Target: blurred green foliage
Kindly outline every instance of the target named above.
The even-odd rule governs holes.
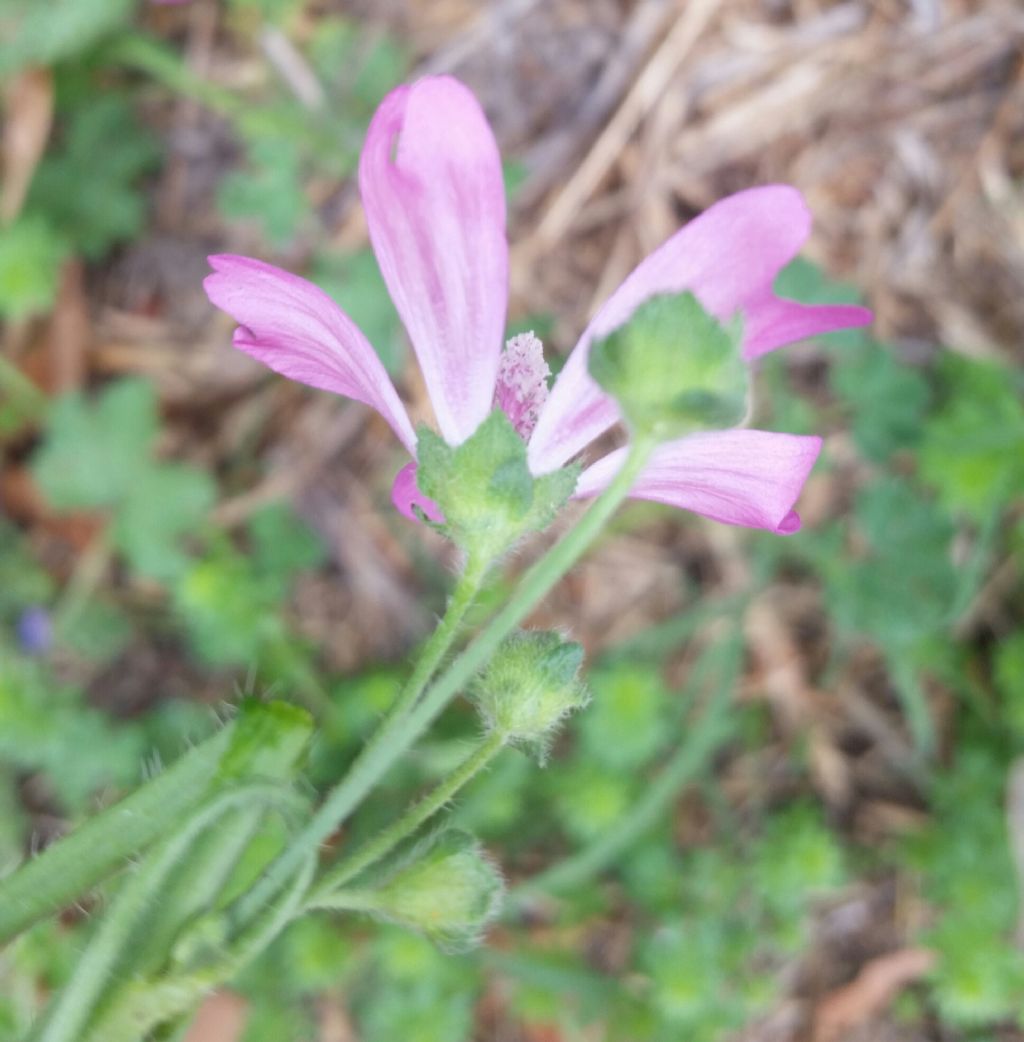
[[[442,954],[423,937],[359,920],[304,919],[236,982],[252,1004],[245,1042],[312,1039],[318,1000],[348,1009],[367,1042],[469,1042],[482,1007],[496,996],[538,1037],[720,1040],[771,1009],[793,964],[813,949],[816,909],[841,895],[862,866],[897,874],[928,910],[917,940],[939,953],[927,991],[908,1013],[981,1038],[1020,1018],[1024,960],[1012,937],[1021,899],[1003,812],[1007,771],[1024,749],[1024,627],[1012,616],[984,642],[964,640],[955,627],[996,560],[1020,549],[1024,531],[1006,531],[1024,485],[1024,401],[1020,374],[949,351],[914,363],[861,329],[832,336],[826,380],[798,381],[782,356],[765,360],[763,403],[776,429],[830,434],[821,466],[840,476],[850,497],[791,540],[751,537],[752,587],[794,574],[819,588],[829,655],[820,688],[865,647],[878,654],[915,751],[912,766],[930,815],[917,834],[884,850],[862,850],[810,800],[801,762],[786,767],[799,796],[780,806],[730,807],[709,768],[690,791],[705,824],[698,839],[665,820],[642,836],[624,860],[554,900],[514,906],[496,946],[473,958]],[[135,783],[155,755],[171,756],[215,725],[210,709],[155,688],[127,716],[102,698],[104,678],[157,648],[204,688],[277,686],[316,709],[324,725],[308,764],[314,784],[335,777],[389,705],[403,667],[382,666],[353,677],[333,677],[293,623],[289,603],[300,576],[327,564],[324,544],[290,508],[273,505],[229,533],[210,521],[217,475],[161,457],[162,418],[150,383],[128,379],[52,403],[31,457],[31,472],[53,512],[97,517],[99,550],[114,554],[96,578],[55,565],[43,542],[0,520],[0,867],[21,857],[39,811],[72,819]],[[0,316],[18,320],[49,309],[67,256],[97,264],[146,228],[147,180],[159,172],[161,145],[139,116],[140,90],[195,98],[227,122],[238,157],[215,191],[222,220],[275,250],[300,252],[312,273],[358,321],[393,373],[405,362],[402,334],[371,252],[340,252],[331,239],[342,179],[352,174],[366,123],[379,99],[410,67],[402,47],[339,17],[322,17],[298,46],[320,92],[317,103],[298,98],[272,69],[243,90],[201,80],[119,0],[59,0],[45,5],[0,0],[0,75],[35,63],[55,66],[57,126],[19,218],[0,231]],[[593,703],[573,720],[544,771],[511,750],[461,798],[454,820],[481,835],[518,881],[588,847],[621,826],[688,733],[695,693],[669,684],[664,660],[690,638],[669,629],[647,635],[589,672]],[[89,928],[81,923],[45,923],[0,957],[0,1038],[21,1036],[42,991],[60,984]],[[411,789],[437,778],[458,758],[472,723],[454,713],[353,825],[357,835],[372,831]],[[292,40],[295,0],[232,0],[230,28],[249,43],[268,30]],[[811,302],[856,300],[857,292],[799,260],[780,276],[778,291]],[[53,616],[54,646],[36,652],[18,642],[18,619],[39,606]],[[728,755],[757,752],[769,729],[756,708],[742,706]],[[928,688],[939,682],[952,697],[952,748],[941,748]],[[15,411],[2,434],[22,436],[27,412]],[[21,798],[32,780],[35,806]]]
[[[34,476],[51,506],[62,511],[108,509],[112,512],[111,541],[139,574],[166,581],[180,575],[189,561],[180,544],[182,536],[196,529],[212,504],[215,493],[213,481],[204,471],[181,464],[160,462],[154,455],[159,423],[154,388],[143,380],[127,380],[109,386],[93,404],[77,394],[58,400],[51,414],[48,439],[34,459]]]

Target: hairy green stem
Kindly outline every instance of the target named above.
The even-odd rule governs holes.
[[[247,964],[268,946],[299,913],[302,898],[309,886],[315,870],[315,857],[309,856],[301,866],[280,899],[236,943],[226,955],[198,968],[152,980],[129,980],[97,1021],[84,1042],[136,1042],[160,1026],[181,1028],[180,1021],[190,1015],[205,995],[243,970]]]
[[[469,610],[478,595],[489,567],[489,563],[477,561],[470,557],[450,597],[444,614],[434,631],[422,647],[412,674],[385,718],[385,724],[404,715],[415,705],[451,647]]]
[[[102,996],[109,977],[142,915],[152,901],[156,900],[173,868],[188,852],[198,835],[220,817],[234,808],[254,804],[278,804],[290,795],[278,786],[260,785],[247,786],[221,795],[192,817],[147,858],[133,876],[128,878],[104,917],[77,965],[75,972],[44,1018],[31,1033],[27,1042],[78,1042],[97,1003]]]
[[[354,811],[400,756],[423,734],[438,715],[497,650],[504,640],[589,548],[628,493],[654,448],[654,442],[641,438],[633,441],[623,465],[607,488],[572,529],[526,572],[511,598],[406,715],[389,717],[366,745],[342,780],[330,791],[317,813],[271,866],[257,885],[238,902],[232,914],[242,923],[269,900],[309,852],[319,846]]]
[[[80,825],[77,830],[57,842],[0,882],[0,945],[35,922],[68,905],[122,865],[126,858],[141,851],[165,834],[171,824],[202,799],[217,772],[234,729],[227,726],[182,757],[168,769],[118,803]]]
[[[493,732],[484,738],[451,774],[415,803],[393,824],[327,871],[314,886],[307,901],[307,908],[334,907],[331,903],[331,891],[339,888],[388,854],[449,802],[460,790],[492,761],[505,745],[504,737],[499,732]]]

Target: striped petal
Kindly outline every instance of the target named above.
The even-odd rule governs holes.
[[[508,292],[508,250],[505,235],[505,199],[500,158],[494,137],[478,102],[467,88],[451,77],[428,77],[410,86],[398,87],[383,100],[370,126],[360,162],[359,182],[371,239],[384,278],[416,352],[441,433],[451,445],[465,440],[490,413],[503,338]]]
[[[214,271],[203,283],[211,303],[228,313],[239,324],[233,336],[233,345],[289,379],[363,402],[379,411],[411,454],[417,441],[409,417],[377,354],[358,328],[325,292],[304,279],[252,258],[223,254],[208,258]]]
[[[800,518],[793,508],[821,448],[821,438],[743,429],[696,434],[659,446],[629,495],[633,497],[668,504],[728,524],[766,530],[787,535],[800,529]],[[582,473],[575,494],[576,498],[594,497],[608,485],[625,458],[625,449],[614,450]]]

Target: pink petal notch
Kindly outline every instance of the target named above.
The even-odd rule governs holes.
[[[405,465],[395,477],[392,488],[392,501],[397,510],[406,517],[414,521],[421,520],[413,508],[418,507],[427,519],[439,524],[444,522],[444,516],[439,507],[419,490],[417,483],[417,465],[415,461]]]
[[[288,378],[365,403],[379,411],[411,454],[417,440],[407,413],[376,352],[357,327],[324,291],[303,279],[258,260],[234,255],[214,255],[208,259],[215,272],[206,278],[203,285],[211,302],[239,322],[233,338],[233,345]]]
[[[359,182],[371,239],[380,269],[415,349],[442,436],[452,445],[464,441],[490,413],[502,344],[508,292],[508,249],[505,234],[505,198],[499,150],[483,112],[470,90],[450,77],[432,77],[398,88],[384,99],[370,125],[360,162]]]
[[[536,474],[558,468],[618,420],[617,406],[591,379],[586,367],[590,343],[624,324],[640,304],[654,295],[692,291],[707,310],[722,322],[739,313],[743,322],[743,355],[749,360],[803,337],[866,324],[872,319],[869,310],[852,306],[808,306],[776,297],[771,288],[780,270],[796,255],[810,233],[811,217],[801,194],[791,186],[773,185],[750,189],[723,199],[682,228],[645,259],[596,313],[566,363],[541,414],[530,445],[530,466]]]
[[[752,430],[738,429],[695,434],[659,447],[632,490],[631,496],[667,504],[728,524],[765,530],[788,535],[800,529],[800,519],[793,507],[820,452],[821,438]],[[575,494],[577,498],[594,496],[606,487],[623,462],[625,449],[615,450],[582,473]]]

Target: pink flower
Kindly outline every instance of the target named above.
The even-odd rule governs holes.
[[[455,446],[471,435],[496,404],[505,411],[528,444],[529,465],[536,475],[558,469],[620,420],[616,404],[591,379],[586,368],[589,344],[624,323],[642,302],[654,295],[690,290],[720,321],[743,315],[743,356],[751,361],[787,343],[829,331],[867,324],[871,313],[853,306],[807,306],[777,297],[771,289],[779,270],[795,256],[810,232],[810,213],[797,190],[779,185],[751,188],[720,201],[675,234],[635,269],[591,320],[549,394],[540,344],[532,334],[513,338],[503,350],[508,290],[508,250],[505,232],[505,199],[499,152],[488,122],[471,91],[451,77],[430,77],[395,90],[384,99],[370,125],[359,165],[359,183],[373,246],[382,274],[415,349],[442,437]],[[367,403],[381,414],[415,460],[416,437],[407,412],[376,354],[361,332],[325,293],[305,280],[257,260],[217,254],[204,285],[211,301],[239,322],[233,344],[284,376]],[[631,495],[677,506],[722,522],[788,533],[800,527],[793,505],[820,450],[820,438],[742,429],[692,434],[661,446],[640,478]],[[398,472],[392,494],[396,507],[411,518],[414,503],[437,518],[436,509],[416,488],[414,461]],[[596,461],[581,474],[577,497],[599,494],[620,466],[623,449]]]

